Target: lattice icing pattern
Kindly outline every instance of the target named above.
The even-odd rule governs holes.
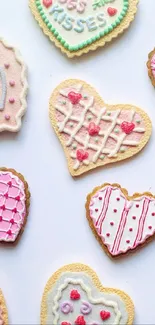
[[[103,243],[108,249],[111,255],[115,256],[128,251],[135,248],[139,245],[145,242],[147,238],[151,237],[155,232],[155,198],[151,195],[144,195],[128,200],[123,192],[120,188],[116,186],[106,185],[91,196],[89,207],[89,214],[91,219],[93,223],[94,228],[98,235],[101,239]]]
[[[128,151],[139,151],[139,147],[144,138],[146,129],[145,122],[143,117],[136,107],[127,105],[108,106],[104,102],[102,107],[98,99],[91,93],[90,89],[85,88],[85,84],[74,84],[70,87],[62,88],[60,87],[55,96],[51,100],[51,105],[54,110],[54,114],[51,116],[52,124],[57,127],[57,133],[60,138],[67,153],[67,156],[73,169],[73,173],[80,172],[84,165],[88,170],[95,167],[95,165],[103,165],[115,161],[124,159]],[[55,120],[53,123],[53,115]]]
[[[0,131],[6,131],[4,130],[15,132],[13,131],[18,131],[21,125],[21,119],[25,112],[27,106],[26,99],[27,91],[28,87],[26,78],[27,70],[19,52],[14,48],[6,44],[4,40],[0,39]]]
[[[108,324],[123,325],[127,324],[128,318],[128,314],[124,303],[119,294],[112,292],[111,294],[107,294],[105,289],[105,292],[101,292],[96,288],[92,282],[91,277],[81,271],[81,272],[65,272],[61,275],[53,288],[48,288],[50,289],[45,291],[47,295],[45,299],[46,311],[47,311],[46,320],[42,322],[42,324],[65,325],[91,325]]]
[[[9,242],[14,242],[16,239],[24,223],[26,215],[26,202],[25,187],[23,182],[15,175],[11,172],[4,172],[0,171],[0,241]]]

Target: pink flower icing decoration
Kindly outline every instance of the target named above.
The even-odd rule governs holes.
[[[78,160],[81,162],[87,159],[89,155],[88,152],[84,151],[83,149],[79,149],[78,151],[77,149],[76,155]]]
[[[135,126],[135,124],[131,122],[127,122],[125,121],[121,123],[121,128],[123,131],[124,132],[127,134],[129,134],[134,130]]]
[[[94,136],[94,135],[98,135],[100,130],[100,127],[93,122],[91,122],[88,127],[88,129],[89,135]]]
[[[75,105],[78,104],[82,97],[82,95],[78,93],[76,93],[73,91],[71,91],[70,93],[69,91],[68,98],[71,102],[74,106]]]

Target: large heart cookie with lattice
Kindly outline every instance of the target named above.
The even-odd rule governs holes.
[[[0,325],[8,325],[8,314],[6,305],[1,289],[0,291]]]
[[[129,158],[139,152],[147,143],[151,134],[151,122],[147,114],[139,108],[132,105],[123,104],[113,105],[107,105],[92,87],[83,81],[77,80],[66,80],[59,85],[54,91],[50,100],[50,119],[56,133],[64,149],[68,162],[69,169],[72,176],[77,176],[97,167],[102,166]]]
[[[100,243],[111,256],[115,257],[135,249],[139,246],[143,244],[155,234],[155,196],[147,192],[142,194],[136,193],[130,197],[125,189],[121,188],[118,184],[105,184],[94,189],[92,193],[88,195],[86,204],[87,218],[92,229]]]
[[[4,131],[8,131],[15,132],[19,130],[21,126],[21,120],[26,111],[27,105],[26,99],[28,87],[27,80],[27,68],[23,60],[21,55],[17,49],[9,45],[2,39],[0,39],[0,132]]]
[[[41,324],[44,325],[52,324],[57,325],[109,325],[132,325],[134,317],[134,307],[132,301],[128,295],[120,290],[116,289],[103,287],[96,274],[89,266],[77,263],[75,264],[65,265],[56,272],[52,276],[47,283],[44,291],[41,308]]]
[[[19,173],[12,169],[0,168],[0,242],[7,243],[15,243],[22,233],[24,229],[27,219],[29,209],[30,201],[30,194],[28,189],[28,185],[23,176]]]
[[[106,42],[109,42],[123,32],[124,30],[128,28],[135,15],[137,8],[138,0],[30,0],[30,7],[36,19],[46,35],[48,35],[51,41],[70,57],[79,56],[84,53],[86,53],[90,50],[94,50],[99,47],[104,46]]]

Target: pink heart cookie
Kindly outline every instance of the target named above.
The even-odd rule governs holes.
[[[123,189],[117,184],[105,184],[102,186],[94,189],[92,193],[88,195],[86,204],[87,218],[92,229],[101,244],[111,256],[115,257],[135,249],[140,245],[144,243],[155,234],[155,197],[151,193],[137,194],[137,193],[130,197],[125,189]]]
[[[63,82],[54,90],[50,99],[50,117],[52,125],[64,149],[67,159],[70,172],[72,176],[78,176],[94,168],[117,162],[133,156],[139,152],[147,143],[151,134],[152,127],[151,122],[146,113],[139,108],[132,105],[125,104],[111,105],[106,104],[94,89],[83,81],[70,79]]]
[[[1,289],[0,291],[0,325],[8,325],[8,314],[6,305]]]
[[[98,278],[96,273],[92,269],[85,265],[78,263],[74,264],[66,265],[54,273],[47,283],[43,295],[41,309],[41,324],[44,325],[50,324],[65,325],[99,325],[103,324],[105,325],[112,324],[119,325],[121,324],[126,325],[133,324],[134,312],[134,306],[129,296],[125,293],[117,289],[103,287]],[[79,299],[71,300],[71,291],[77,291],[81,295],[77,298]]]
[[[15,132],[19,130],[21,126],[21,119],[25,112],[27,107],[26,99],[28,87],[27,80],[27,69],[20,54],[17,49],[8,45],[4,40],[0,39],[0,132],[4,131],[8,131]]]
[[[14,243],[19,237],[22,233],[24,229],[26,222],[29,208],[30,200],[30,194],[28,189],[28,185],[22,175],[11,169],[1,168],[0,171],[0,242],[8,243]]]

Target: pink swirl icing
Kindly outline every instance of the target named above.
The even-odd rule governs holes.
[[[80,309],[80,310],[83,315],[87,315],[92,311],[92,307],[90,303],[83,301],[82,305]]]
[[[61,306],[61,311],[65,314],[69,314],[67,313],[73,312],[73,307],[72,303],[68,302],[70,301],[66,301],[62,303]]]

